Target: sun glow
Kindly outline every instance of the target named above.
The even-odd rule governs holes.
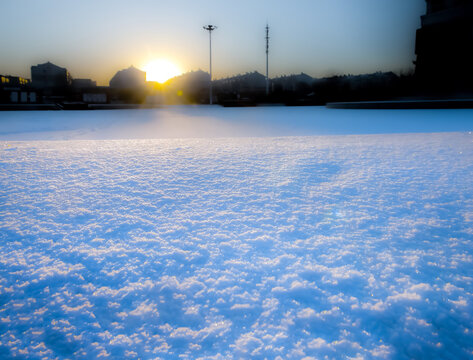
[[[175,64],[165,59],[155,59],[144,65],[143,69],[146,73],[146,77],[147,81],[155,81],[160,83],[164,83],[164,82],[173,77],[180,75],[182,72]]]

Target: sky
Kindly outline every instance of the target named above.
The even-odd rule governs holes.
[[[170,1],[136,0],[132,2],[124,0],[77,0],[1,0],[0,11],[3,15],[0,25],[0,74],[18,75],[30,78],[30,66],[48,61],[67,68],[74,78],[90,78],[105,86],[116,72],[132,65],[141,68],[154,59],[166,59],[176,64],[182,72],[201,70],[209,71],[209,48],[208,33],[201,27],[209,23],[219,27],[212,33],[213,65],[213,77],[218,78],[254,71],[265,72],[265,23],[270,25],[270,77],[303,72],[317,78],[337,74],[358,74],[379,71],[405,72],[413,68],[416,29],[420,27],[420,17],[425,11],[425,0],[271,0],[249,0],[231,1],[203,0],[199,1],[181,0]]]

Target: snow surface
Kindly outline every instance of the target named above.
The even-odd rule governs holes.
[[[116,112],[118,120],[106,119],[110,112],[96,112],[105,119],[94,131],[72,119],[62,127],[56,120],[66,112],[36,113],[40,122],[24,128],[10,122],[15,117],[24,124],[35,118],[33,113],[0,114],[0,226],[0,358],[64,359],[68,358],[215,359],[347,359],[472,359],[473,353],[473,137],[464,121],[469,112],[437,112],[438,125],[458,132],[404,134],[270,137],[276,132],[291,128],[279,117],[271,127],[266,122],[273,110],[269,108],[254,132],[263,137],[245,137],[246,130],[231,138],[216,138],[216,131],[207,138],[143,139],[145,125],[126,140],[12,141],[8,138],[110,138],[124,135],[123,129],[131,129],[123,112]],[[311,134],[318,131],[315,125],[302,125],[319,109],[283,110],[284,115],[295,114],[296,132]],[[413,112],[397,112],[398,121],[425,130],[419,125],[431,112],[420,112],[415,126],[404,117]],[[227,132],[239,128],[232,116],[215,121],[228,123]],[[243,119],[246,109],[229,113]],[[90,111],[80,115],[87,125]],[[448,126],[438,120],[447,114]],[[193,108],[164,111],[188,112]]]
[[[142,110],[59,111],[8,111],[0,112],[0,140],[16,140],[129,139],[184,138],[305,136],[310,135],[329,135],[437,132],[469,131],[473,130],[473,109],[445,110],[358,110],[328,109],[324,107],[284,107],[224,108],[216,106],[171,106],[160,109]]]

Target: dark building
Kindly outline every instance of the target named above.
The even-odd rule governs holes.
[[[15,76],[5,75],[0,75],[0,104],[19,103],[37,103],[37,96],[36,92],[32,90],[30,84],[30,80],[25,78]]]
[[[295,74],[287,76],[283,76],[276,78],[272,80],[273,86],[277,91],[289,91],[293,92],[298,91],[306,91],[311,86],[315,79],[304,73],[299,74]]]
[[[34,88],[41,89],[52,89],[65,88],[71,84],[71,77],[67,69],[60,67],[49,62],[43,64],[39,64],[31,67],[32,85]]]
[[[416,75],[423,85],[429,88],[444,91],[456,91],[473,90],[473,0],[426,0],[427,10],[425,15],[421,17],[421,28],[417,30],[416,39]]]
[[[76,89],[84,89],[93,88],[97,86],[95,81],[94,81],[90,79],[72,79],[72,87]]]
[[[208,103],[209,99],[209,91],[210,75],[202,70],[193,71],[180,75],[168,80],[165,84],[165,88],[167,93],[167,97],[166,101],[169,103]]]
[[[140,70],[132,66],[127,69],[121,70],[116,73],[110,81],[110,88],[128,89],[141,88],[145,87],[146,83],[146,72]]]
[[[246,95],[265,92],[266,88],[266,77],[263,75],[255,71],[250,73],[242,74],[232,77],[222,79],[214,81],[215,91],[221,93],[231,93],[244,96]]]
[[[31,82],[30,80],[25,78],[7,75],[0,75],[0,87],[4,88],[7,87],[22,87],[29,86]]]

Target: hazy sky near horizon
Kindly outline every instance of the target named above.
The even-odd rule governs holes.
[[[208,71],[208,34],[201,26],[211,23],[219,27],[212,34],[214,79],[253,71],[265,72],[265,50],[264,29],[267,21],[270,27],[270,77],[286,74],[304,72],[315,77],[349,73],[357,74],[378,71],[406,71],[413,68],[415,32],[420,25],[420,17],[425,11],[425,0],[244,0],[234,1],[202,0],[198,1],[184,0],[165,1],[147,0],[80,0],[0,0],[0,11],[3,15],[0,24],[0,73],[30,77],[30,66],[48,61],[67,68],[74,78],[92,78],[102,85],[106,85],[115,72],[131,65],[141,68],[152,59],[164,58],[176,63],[183,72],[200,69]]]

